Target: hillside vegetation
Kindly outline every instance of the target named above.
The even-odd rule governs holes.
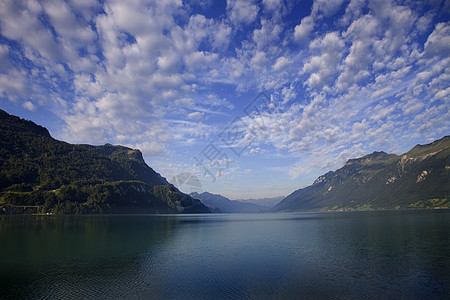
[[[140,151],[121,146],[105,145],[101,146],[83,145],[75,145],[53,139],[47,129],[32,122],[10,115],[0,109],[0,213],[68,213],[165,213],[188,212],[210,212],[200,201],[180,192],[146,164]]]
[[[387,209],[410,208],[427,208],[450,207],[450,135],[441,139],[429,144],[416,146],[403,155],[388,154],[384,152],[375,152],[360,158],[349,160],[342,168],[319,177],[312,185],[294,192],[285,198],[272,209],[276,211],[307,210],[337,210],[360,209]]]

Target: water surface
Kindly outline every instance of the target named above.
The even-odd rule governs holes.
[[[76,299],[84,298],[103,299],[109,298],[196,299],[271,299],[310,298],[402,298],[406,299],[429,298],[445,298],[450,292],[450,211],[446,210],[430,211],[331,212],[321,213],[172,215],[160,216],[149,215],[81,216],[4,216],[0,218],[0,298],[53,298]]]

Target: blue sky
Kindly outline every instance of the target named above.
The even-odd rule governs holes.
[[[149,165],[168,179],[187,171],[201,181],[202,190],[222,194],[232,199],[280,196],[310,184],[321,174],[341,167],[346,160],[380,150],[401,154],[418,143],[426,143],[450,134],[450,1],[414,1],[350,0],[286,1],[282,0],[248,1],[171,1],[107,1],[85,0],[24,1],[2,0],[0,4],[0,101],[2,109],[47,127],[53,137],[73,143],[120,144],[140,149]],[[180,188],[190,193],[188,185]]]

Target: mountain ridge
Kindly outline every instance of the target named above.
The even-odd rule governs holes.
[[[194,192],[189,194],[192,197],[201,200],[203,204],[210,208],[213,212],[232,213],[246,213],[263,212],[271,207],[267,207],[253,203],[247,203],[235,200],[231,200],[224,196],[219,194],[214,194],[207,192],[200,193]]]
[[[276,196],[278,197],[259,198],[254,198],[238,199],[232,200],[235,201],[246,203],[251,203],[259,205],[264,207],[271,208],[275,205],[279,203],[281,200],[285,198],[285,196]]]
[[[273,207],[271,211],[316,210],[380,209],[450,207],[449,199],[450,189],[450,136],[446,136],[429,144],[415,146],[403,155],[389,154],[382,151],[369,154],[362,157],[348,160],[343,166],[335,171],[330,171],[318,177],[312,185],[295,191],[283,199],[280,203]]]
[[[201,202],[181,192],[163,177],[146,164],[140,151],[123,146],[114,146],[109,144],[98,146],[83,144],[72,144],[52,138],[47,129],[30,121],[11,115],[0,109],[0,213],[25,213],[29,207],[34,213],[125,213],[168,213],[191,212],[210,212]]]

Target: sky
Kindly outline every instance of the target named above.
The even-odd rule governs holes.
[[[274,0],[252,1],[164,0],[156,1],[134,0],[124,1],[68,0],[34,1],[0,0],[0,108],[46,127],[54,138],[72,143],[118,144],[140,149],[148,165],[186,192],[207,191],[235,199],[285,196],[297,189],[310,185],[320,175],[343,166],[346,161],[375,151],[402,154],[417,144],[424,144],[450,134],[450,1],[318,0],[314,1]]]

